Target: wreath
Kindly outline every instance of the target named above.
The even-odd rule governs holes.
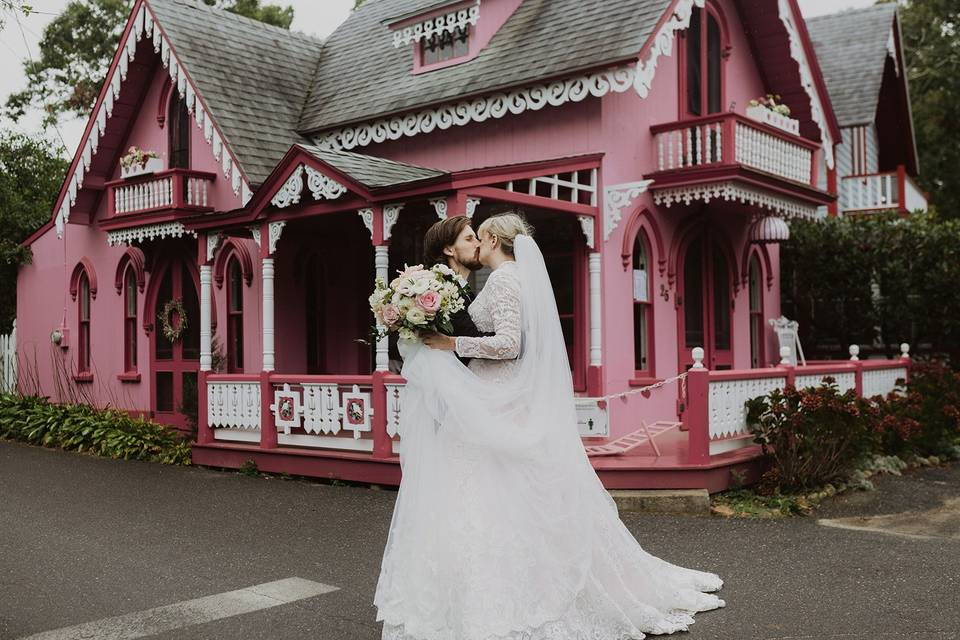
[[[180,298],[174,298],[166,302],[159,316],[161,327],[164,337],[172,343],[179,341],[188,325],[186,311]],[[173,326],[171,320],[172,312],[176,312],[179,318],[179,322],[176,328]]]

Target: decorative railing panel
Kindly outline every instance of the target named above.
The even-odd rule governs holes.
[[[658,172],[698,168],[706,168],[737,164],[782,178],[807,185],[813,185],[813,155],[818,145],[800,137],[732,113],[678,122],[652,127]]]
[[[834,378],[840,392],[843,393],[847,391],[856,389],[856,376],[854,372],[848,372],[844,373],[814,374],[797,375],[795,379],[795,387],[800,388],[821,386],[824,378],[829,377]]]
[[[898,379],[906,379],[907,375],[907,368],[905,367],[888,368],[868,369],[863,370],[862,389],[862,393],[863,397],[870,398],[878,395],[885,396],[894,390]]]
[[[260,387],[258,380],[246,381],[217,381],[207,380],[207,421],[209,426],[215,428],[225,428],[249,430],[259,430],[261,409]]]
[[[747,434],[745,401],[755,397],[765,395],[776,389],[781,389],[785,386],[787,378],[783,374],[772,377],[754,377],[742,379],[711,380],[709,386],[709,434],[711,439],[740,436]]]
[[[174,169],[153,174],[147,174],[107,183],[108,201],[111,210],[109,215],[125,215],[166,210],[185,210],[200,211],[212,209],[209,190],[216,178],[216,174],[178,169]]]
[[[927,211],[928,204],[926,196],[916,185],[911,177],[906,174],[904,167],[899,167],[897,171],[865,175],[847,176],[842,179],[840,193],[840,207],[844,212],[874,211],[894,209],[904,212],[911,212],[917,210]]]

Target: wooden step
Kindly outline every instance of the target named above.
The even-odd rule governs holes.
[[[655,441],[656,437],[666,432],[679,427],[681,423],[673,421],[658,421],[648,425],[642,420],[640,428],[611,442],[600,445],[591,445],[585,447],[588,456],[598,456],[621,455],[639,447],[649,441],[654,449],[656,456],[661,455]]]

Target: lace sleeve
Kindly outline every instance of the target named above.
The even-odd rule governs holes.
[[[462,358],[480,358],[500,360],[514,359],[519,356],[521,341],[521,315],[520,282],[514,270],[504,270],[502,274],[493,274],[486,284],[486,295],[490,296],[494,329],[494,336],[470,337],[461,336],[456,338],[456,353]]]

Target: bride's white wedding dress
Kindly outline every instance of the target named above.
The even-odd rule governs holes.
[[[712,592],[723,586],[719,576],[673,565],[645,552],[619,518],[616,506],[590,465],[578,433],[570,372],[553,294],[541,253],[532,238],[519,235],[515,242],[517,261],[506,262],[494,271],[468,311],[478,328],[495,336],[457,339],[457,353],[471,358],[469,370],[450,353],[429,349],[418,343],[401,345],[405,360],[402,374],[407,380],[400,427],[402,476],[374,602],[387,640],[623,640],[684,630],[693,622],[693,613],[725,606]]]

